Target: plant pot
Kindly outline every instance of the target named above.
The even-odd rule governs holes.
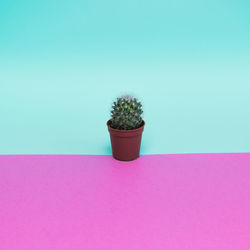
[[[130,161],[134,160],[138,158],[140,154],[141,139],[143,130],[145,125],[145,124],[144,120],[142,126],[136,129],[130,130],[121,130],[110,127],[110,121],[111,123],[110,119],[107,123],[108,128],[110,135],[111,142],[112,148],[112,154],[115,159],[122,161]]]

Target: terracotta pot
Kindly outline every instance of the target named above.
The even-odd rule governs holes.
[[[144,120],[142,126],[136,129],[130,130],[123,130],[115,129],[110,127],[110,121],[111,123],[110,119],[107,123],[108,128],[110,135],[111,142],[112,148],[112,153],[114,158],[121,161],[130,161],[134,160],[138,158],[140,154],[140,149],[142,133],[145,125],[145,124]]]

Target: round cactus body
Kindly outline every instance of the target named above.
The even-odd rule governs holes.
[[[143,112],[142,108],[142,104],[135,98],[131,96],[127,95],[126,96],[122,96],[117,98],[117,99],[113,104],[111,112],[111,117],[112,115],[110,127],[111,126],[113,128],[123,130],[129,130],[139,128],[142,124],[142,118],[141,116]]]

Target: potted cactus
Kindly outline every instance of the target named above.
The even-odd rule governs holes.
[[[141,116],[143,112],[142,108],[142,104],[135,98],[129,95],[125,95],[117,98],[117,99],[113,104],[111,112],[111,119],[107,123],[108,128],[110,135],[112,150],[113,157],[118,160],[125,161],[129,161],[137,159],[139,157],[140,153],[141,138],[145,123]]]

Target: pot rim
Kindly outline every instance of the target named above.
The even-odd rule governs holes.
[[[112,128],[109,124],[111,120],[112,119],[109,119],[106,124],[107,124],[109,130],[114,132],[125,133],[123,134],[129,133],[136,132],[144,129],[145,123],[144,119],[143,121],[142,119],[143,124],[138,128],[129,130],[124,130],[116,129]]]

